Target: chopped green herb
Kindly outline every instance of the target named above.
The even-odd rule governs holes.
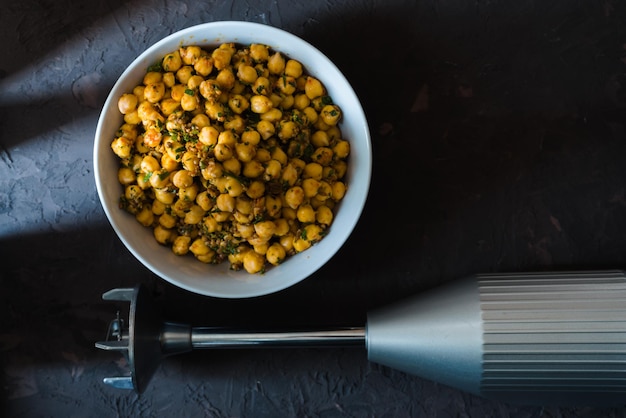
[[[188,95],[193,96],[194,94],[194,90],[190,89],[185,89],[184,93]]]
[[[163,70],[161,62],[158,62],[151,65],[147,68],[147,72],[162,72]]]

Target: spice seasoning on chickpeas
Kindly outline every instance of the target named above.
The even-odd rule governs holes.
[[[322,82],[306,73],[301,63],[261,44],[241,45],[225,43],[211,49],[195,45],[184,46],[165,55],[160,62],[148,68],[140,85],[119,97],[118,108],[125,118],[111,144],[112,151],[121,159],[117,178],[124,187],[119,206],[134,215],[141,224],[152,229],[155,239],[181,257],[190,253],[200,262],[215,264],[228,261],[233,269],[244,269],[251,274],[264,272],[268,266],[280,264],[289,256],[307,249],[322,239],[333,222],[335,206],[346,193],[345,177],[351,144],[342,137],[339,124],[343,113],[327,94]]]

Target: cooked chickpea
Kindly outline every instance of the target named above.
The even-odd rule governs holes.
[[[267,112],[273,108],[273,104],[271,100],[267,96],[259,95],[255,95],[250,98],[250,109],[255,113],[261,114]]]
[[[133,111],[137,108],[138,100],[136,95],[128,93],[125,93],[119,98],[118,103],[118,108],[120,112],[125,115]]]
[[[182,60],[179,51],[173,51],[172,53],[165,55],[165,56],[162,62],[162,66],[165,71],[170,72],[175,72],[180,68],[182,64]]]
[[[291,59],[290,59],[286,62],[285,71],[284,69],[285,74],[295,79],[301,76],[303,72],[303,68],[301,63],[298,61]]]
[[[243,266],[246,271],[251,274],[258,273],[263,270],[265,262],[265,258],[260,254],[254,251],[249,251],[244,254],[243,261]]]
[[[172,245],[172,249],[175,254],[178,255],[183,255],[188,254],[191,241],[191,237],[187,236],[177,236]]]
[[[308,204],[303,204],[305,205],[301,205],[297,208],[296,215],[298,220],[302,223],[310,223],[315,221],[315,212],[312,207],[312,206]]]
[[[136,180],[136,176],[135,172],[131,169],[127,167],[121,167],[118,171],[118,180],[121,184],[125,185],[129,185],[134,183]]]
[[[285,260],[286,256],[286,252],[284,248],[279,244],[281,243],[276,242],[269,246],[267,250],[265,255],[267,260],[270,264],[275,265],[275,266],[281,264]]]
[[[284,71],[286,63],[283,56],[280,52],[276,52],[270,56],[268,60],[267,67],[270,73],[276,75],[280,75]]]
[[[331,225],[334,215],[332,211],[329,207],[325,205],[321,205],[316,209],[315,218],[316,222],[320,224],[328,226]]]
[[[317,79],[309,76],[306,80],[305,89],[305,93],[308,98],[312,100],[321,96],[324,94],[324,89],[321,82]]]
[[[304,200],[305,195],[302,187],[295,186],[288,189],[285,194],[285,201],[288,206],[293,209],[296,209]]]
[[[165,245],[170,244],[175,238],[175,234],[172,230],[165,228],[158,224],[154,229],[153,233],[155,238],[158,243]]]

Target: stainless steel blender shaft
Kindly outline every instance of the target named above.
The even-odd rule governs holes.
[[[526,404],[591,405],[626,405],[626,277],[622,271],[572,272],[475,275],[368,313],[366,327],[305,331],[265,332],[241,331],[208,327],[193,328],[187,325],[161,321],[143,287],[113,290],[102,295],[105,300],[131,301],[127,332],[119,317],[113,321],[107,341],[96,343],[98,348],[122,351],[127,355],[131,371],[131,377],[107,378],[105,382],[117,387],[133,388],[142,393],[163,357],[199,348],[216,348],[332,346],[365,346],[370,361],[384,365],[489,398]]]

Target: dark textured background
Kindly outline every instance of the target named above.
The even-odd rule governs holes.
[[[101,294],[112,288],[144,283],[154,295],[166,318],[200,325],[227,324],[260,326],[361,325],[368,310],[471,273],[590,268],[623,268],[626,260],[626,131],[626,7],[619,1],[380,0],[376,1],[128,1],[27,0],[3,3],[0,15],[0,414],[13,417],[192,417],[400,417],[625,417],[626,409],[515,406],[489,401],[367,362],[364,349],[321,349],[195,352],[166,360],[143,396],[106,387],[100,379],[126,371],[121,356],[94,349],[94,342],[102,339],[116,306],[101,301]],[[99,111],[116,78],[139,53],[164,36],[193,24],[228,19],[260,22],[283,28],[314,44],[333,59],[351,81],[369,117],[374,151],[374,174],[369,201],[356,231],[337,256],[308,280],[275,295],[239,301],[204,298],[174,288],[145,270],[124,248],[106,221],[95,190],[92,166],[92,142]]]

